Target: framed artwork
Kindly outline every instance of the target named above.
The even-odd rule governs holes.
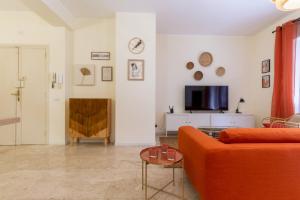
[[[110,66],[103,66],[102,69],[102,81],[112,81],[113,79],[113,68]]]
[[[134,54],[139,54],[143,52],[145,47],[145,44],[143,40],[137,37],[133,38],[129,41],[128,47],[130,52]]]
[[[144,60],[133,60],[129,59],[128,62],[128,80],[135,80],[140,81],[144,80]]]
[[[269,59],[262,61],[262,73],[266,73],[270,72],[270,59]]]
[[[270,88],[270,75],[265,75],[263,76],[262,77],[262,88]]]
[[[90,86],[95,85],[95,65],[88,64],[86,65],[75,65],[74,69],[74,73],[73,77],[74,85],[83,86]]]
[[[91,60],[110,60],[110,52],[91,52]]]

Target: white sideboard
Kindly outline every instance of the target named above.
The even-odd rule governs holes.
[[[227,128],[255,128],[255,119],[254,115],[248,114],[225,113],[175,113],[171,114],[167,112],[165,116],[166,130],[166,136],[169,131],[178,131],[178,128],[182,126],[192,126],[196,128],[220,128],[218,129]]]

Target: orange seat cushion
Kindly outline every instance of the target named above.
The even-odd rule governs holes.
[[[273,124],[272,128],[284,128],[284,124],[274,123],[276,124]],[[271,126],[271,124],[269,123],[263,123],[263,126],[266,128],[270,128]]]
[[[271,124],[269,123],[263,123],[263,126],[266,128],[270,128]]]
[[[239,128],[235,129],[227,129],[221,132],[220,135],[219,140],[224,143],[228,144],[233,143],[300,143],[300,129],[298,128],[267,128],[269,129],[263,128]]]

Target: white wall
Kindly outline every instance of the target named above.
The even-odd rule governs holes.
[[[194,85],[219,85],[217,84],[229,85],[230,94],[229,98],[230,102],[230,108],[229,112],[234,112],[237,102],[240,97],[245,97],[246,103],[241,105],[241,111],[256,115],[257,126],[260,126],[261,119],[270,115],[273,90],[274,64],[274,46],[275,36],[272,32],[277,26],[300,16],[300,11],[293,13],[263,30],[255,35],[247,37],[202,36],[176,35],[159,35],[157,46],[157,70],[156,74],[157,78],[156,93],[156,122],[158,126],[157,132],[164,131],[164,112],[168,112],[168,105],[175,105],[175,112],[184,112],[184,86],[189,84]],[[261,71],[261,62],[266,59],[271,59],[271,88],[262,88],[261,83],[262,74]],[[208,51],[212,53],[214,57],[214,63],[209,68],[199,67],[198,57],[202,51]],[[222,66],[226,68],[226,75],[222,78],[215,76],[215,70],[217,66]],[[194,80],[192,76],[195,70],[200,69],[204,74],[204,79],[198,82]],[[185,66],[188,61],[193,61],[197,68],[191,71],[187,70]]]
[[[71,96],[81,98],[79,97],[94,98],[114,98],[115,88],[115,79],[111,82],[103,81],[101,79],[101,66],[113,66],[114,70],[115,50],[115,21],[112,17],[112,19],[105,19],[101,20],[97,23],[89,26],[74,30],[73,33],[73,64],[96,64],[96,82],[95,86],[72,86],[72,92]],[[111,52],[111,60],[91,60],[91,52]]]
[[[280,26],[284,23],[290,20],[297,19],[300,15],[300,11],[291,14],[283,19],[278,21],[272,25],[263,30],[252,38],[253,43],[253,58],[252,56],[253,67],[255,67],[255,73],[253,76],[253,81],[256,83],[260,83],[262,74],[261,73],[261,61],[265,59],[271,59],[271,88],[266,89],[261,87],[261,84],[255,84],[254,92],[253,95],[257,97],[256,100],[256,106],[254,107],[254,111],[258,117],[257,116],[257,120],[258,124],[262,118],[270,116],[271,112],[271,106],[273,90],[274,72],[274,54],[275,34],[271,33],[277,28],[275,27]]]
[[[205,36],[184,35],[159,35],[157,43],[156,96],[156,122],[158,125],[157,133],[164,130],[164,113],[168,111],[168,105],[174,105],[175,112],[184,112],[184,89],[185,85],[229,85],[229,112],[234,112],[238,101],[241,96],[247,102],[241,105],[241,111],[247,113],[253,113],[253,105],[254,99],[251,93],[253,84],[257,84],[253,82],[253,71],[254,67],[251,64],[252,47],[250,37]],[[214,59],[212,65],[208,67],[203,67],[199,65],[198,58],[203,51],[208,51],[212,53]],[[196,70],[201,70],[205,77],[200,81],[195,81],[193,75]],[[216,76],[215,71],[219,66],[223,66],[226,70],[226,74],[222,77]],[[186,69],[186,63],[190,61],[194,62],[195,66],[193,70]]]
[[[118,145],[151,144],[151,145],[155,143],[155,73],[156,37],[156,17],[154,14],[134,13],[117,13],[116,16],[116,125],[115,129],[116,143]],[[145,59],[145,81],[127,81],[127,65],[128,59]],[[145,43],[145,49],[143,53],[139,55],[135,55],[129,52],[128,47],[128,41],[134,37],[139,37],[143,39]]]
[[[111,141],[114,141],[114,127],[115,119],[114,121],[115,97],[115,21],[114,17],[109,19],[103,19],[92,25],[77,29],[73,31],[73,64],[95,64],[96,68],[96,82],[95,86],[76,86],[72,84],[72,88],[71,97],[76,98],[108,98],[112,99],[112,134]],[[113,66],[113,81],[102,81],[102,72],[101,70],[102,66]],[[111,52],[111,59],[106,61],[107,60],[91,60],[91,52]]]
[[[65,143],[68,144],[69,142],[69,98],[71,97],[72,87],[72,82],[71,84],[72,76],[73,56],[73,33],[72,31],[67,29],[66,32],[66,66],[65,75],[66,73],[65,80],[65,99],[66,97],[65,106]]]
[[[49,72],[56,72],[65,74],[66,66],[66,30],[62,27],[55,27],[51,26],[35,14],[32,12],[0,11],[0,44],[14,45],[44,45],[49,47]],[[50,90],[50,84],[49,87],[49,144],[64,144],[65,142],[65,84],[61,90]]]

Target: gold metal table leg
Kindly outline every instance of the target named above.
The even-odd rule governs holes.
[[[145,200],[147,200],[147,186],[148,188],[147,179],[147,162],[145,162]]]
[[[182,199],[184,199],[184,160],[182,160]]]
[[[173,165],[173,186],[175,186],[175,169]]]
[[[173,165],[173,177],[172,181],[171,181],[163,187],[159,189],[152,186],[148,186],[147,177],[148,172],[147,171],[147,167],[148,163],[146,161],[142,161],[142,189],[145,189],[145,200],[148,200],[153,198],[157,194],[160,192],[163,192],[178,198],[180,199],[180,198],[184,200],[184,163],[183,159],[181,163],[182,165],[182,176],[181,180],[182,188],[182,195],[181,197],[172,193],[163,190],[167,187],[167,186],[173,183],[174,186],[175,184],[175,168]],[[153,188],[151,189],[158,190],[148,199],[147,189],[148,187]]]
[[[142,191],[144,188],[144,162],[142,159]]]

